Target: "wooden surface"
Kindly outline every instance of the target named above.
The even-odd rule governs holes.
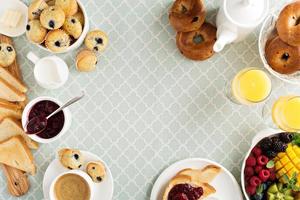
[[[5,175],[7,179],[7,184],[8,190],[12,196],[21,196],[25,194],[26,194],[29,189],[29,183],[27,177],[27,175],[22,171],[6,165],[3,165],[3,170]],[[21,72],[16,57],[16,59],[13,64],[12,64],[7,68],[10,73],[21,81],[23,80]],[[3,42],[8,43],[13,45],[13,43],[12,39],[6,36],[0,34],[0,42]],[[19,104],[24,108],[27,102],[28,101],[24,101],[24,102],[17,103]]]

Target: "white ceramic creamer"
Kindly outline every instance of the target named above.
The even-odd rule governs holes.
[[[269,0],[224,0],[218,12],[217,19],[217,40],[214,46],[214,52],[220,52],[224,47],[226,45],[233,42],[238,42],[242,40],[250,33],[264,20],[268,13],[269,9]]]

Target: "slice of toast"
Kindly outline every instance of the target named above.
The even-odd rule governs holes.
[[[216,192],[216,190],[214,187],[207,183],[199,182],[194,182],[190,176],[181,175],[177,175],[171,180],[167,186],[162,200],[168,200],[169,193],[172,189],[175,186],[179,184],[188,184],[194,187],[202,187],[203,191],[203,195],[201,196],[199,200],[203,199]]]
[[[9,104],[3,105],[5,104],[0,103],[0,119],[2,119],[6,117],[12,117],[16,119],[21,119],[22,117],[22,109],[17,106],[19,105],[7,105]]]
[[[21,102],[25,100],[26,98],[25,94],[16,89],[16,88],[9,83],[7,81],[0,77],[0,98],[12,102]]]
[[[19,80],[15,78],[12,74],[2,67],[0,67],[0,78],[4,79],[5,81],[9,83],[13,86],[18,90],[21,92],[25,93],[28,90],[26,86],[19,81]]]
[[[20,109],[18,110],[22,109],[22,106],[18,104],[7,101],[3,99],[0,99],[0,105],[5,106],[6,106],[16,109]]]
[[[192,177],[193,180],[202,182],[207,183],[209,183],[220,173],[221,169],[220,167],[213,165],[209,165],[201,169],[185,169],[179,172],[178,174],[180,175],[184,175]]]
[[[7,140],[0,143],[0,163],[2,163],[12,167],[16,168],[33,175],[36,173],[36,167],[34,161],[33,155],[21,136],[14,136]]]
[[[5,117],[0,123],[0,142],[4,141],[10,138],[11,137],[20,135],[21,136],[22,136],[25,142],[29,148],[33,149],[37,149],[39,144],[30,139],[21,126],[20,122],[11,118]]]

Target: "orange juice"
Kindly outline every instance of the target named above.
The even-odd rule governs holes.
[[[269,77],[264,71],[254,68],[246,68],[238,73],[234,78],[231,85],[232,89],[232,94],[233,96],[239,103],[244,104],[249,104],[258,103],[264,101],[269,95],[271,91],[271,81]]]
[[[275,124],[280,128],[286,131],[299,131],[300,129],[300,96],[283,96],[278,99],[274,104],[272,110],[272,118]]]

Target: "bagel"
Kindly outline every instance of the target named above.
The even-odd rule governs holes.
[[[201,27],[205,20],[206,13],[205,8],[203,1],[204,0],[176,0],[170,10],[169,15],[169,19],[170,23],[177,32],[188,32],[197,30]]]
[[[281,12],[279,16],[276,24],[276,28],[281,39],[283,41],[292,46],[300,46],[300,1],[296,1],[296,2],[290,4],[285,7]]]
[[[201,27],[201,28],[195,31],[187,32],[178,32],[176,38],[176,42],[177,46],[182,54],[186,57],[193,60],[205,60],[209,58],[214,54],[213,47],[214,44],[216,40],[216,35],[217,29],[212,25],[208,23],[204,23]]]
[[[266,60],[273,70],[277,71],[278,73],[285,74],[291,74],[299,70],[300,70],[300,49],[299,47],[291,46],[282,41],[279,36],[275,37],[275,38],[268,42],[268,44],[265,49]]]

